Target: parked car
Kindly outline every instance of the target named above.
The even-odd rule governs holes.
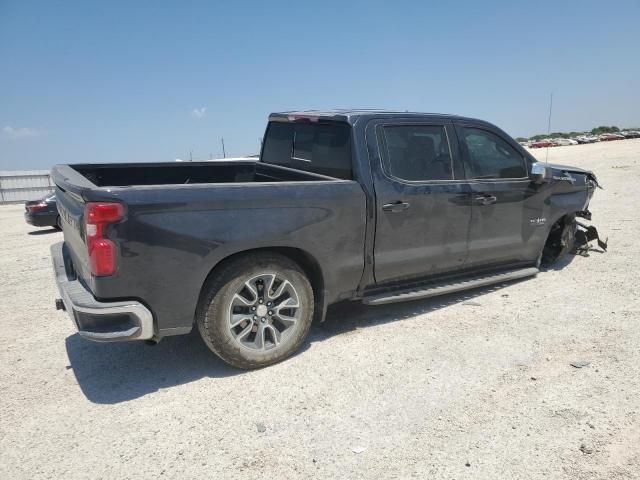
[[[620,133],[627,139],[632,138],[640,138],[640,132],[636,131],[624,131]]]
[[[609,141],[622,140],[626,138],[623,135],[615,133],[607,133],[599,136],[599,140],[602,141]]]
[[[597,136],[589,135],[581,135],[583,136],[576,137],[576,141],[580,144],[584,144],[595,143],[599,141],[599,140]]]
[[[355,111],[289,112],[270,115],[259,161],[56,165],[52,172],[65,239],[51,249],[60,296],[56,307],[67,310],[81,336],[98,341],[146,340],[156,342],[165,336],[189,333],[195,325],[209,348],[228,363],[240,368],[259,368],[289,357],[301,346],[314,319],[322,322],[328,305],[342,300],[356,300],[372,305],[414,300],[537,275],[541,263],[548,263],[598,235],[577,223],[576,217],[591,218],[587,207],[598,183],[593,173],[579,168],[540,163],[502,130],[485,121],[455,116],[399,112]]]
[[[570,139],[562,138],[558,138],[553,140],[554,144],[558,146],[566,146],[577,145],[578,143],[577,141]]]
[[[59,219],[55,193],[39,200],[31,201],[27,201],[25,204],[25,211],[24,216],[27,223],[34,226],[41,227],[53,227],[57,229],[61,229]]]
[[[211,159],[205,161],[214,161],[212,162],[221,161],[227,161],[248,160],[257,160],[259,156],[260,155],[246,155],[248,156],[234,157],[230,157]],[[177,162],[190,162],[190,160],[176,159],[174,160]]]
[[[544,148],[548,147],[557,146],[557,145],[553,140],[545,139],[543,140],[536,141],[532,143],[531,143],[530,147],[533,148]]]

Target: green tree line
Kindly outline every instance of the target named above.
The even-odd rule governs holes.
[[[614,133],[622,131],[616,126],[598,126],[587,132],[553,132],[549,134],[539,134],[528,138],[524,137],[517,137],[516,141],[520,142],[529,141],[536,141],[549,138],[571,138],[586,134],[597,135],[608,133]],[[624,130],[640,130],[639,128],[628,128]]]

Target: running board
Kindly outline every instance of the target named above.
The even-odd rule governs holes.
[[[519,279],[536,275],[540,270],[535,267],[529,267],[486,275],[471,277],[460,280],[437,284],[432,284],[424,288],[417,287],[417,288],[396,291],[363,298],[362,303],[369,305],[377,305],[421,299],[472,289]]]

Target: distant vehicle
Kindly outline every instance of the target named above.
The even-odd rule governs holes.
[[[233,157],[229,157],[219,158],[206,160],[204,161],[209,161],[213,162],[218,161],[258,161],[259,159],[259,155],[248,155],[250,156]],[[189,160],[177,159],[174,160],[177,162],[190,162]]]
[[[599,141],[598,137],[591,135],[583,135],[575,138],[576,141],[580,144],[584,144],[595,143]]]
[[[53,227],[59,230],[61,229],[55,194],[52,194],[42,199],[33,201],[27,201],[25,204],[25,211],[24,216],[27,223],[37,227]]]
[[[636,131],[624,131],[620,133],[626,138],[640,138],[640,132]]]
[[[553,142],[558,146],[565,146],[576,145],[579,143],[576,141],[571,139],[561,138],[557,138],[559,139],[554,139]]]
[[[540,163],[501,129],[481,120],[444,115],[378,111],[326,111],[271,114],[259,160],[179,163],[56,165],[52,172],[65,239],[51,247],[59,292],[57,308],[66,309],[83,337],[97,341],[151,340],[187,333],[197,327],[207,346],[229,364],[242,368],[261,368],[290,356],[301,346],[314,318],[321,322],[329,304],[349,299],[375,305],[419,299],[536,275],[540,266],[597,237],[596,230],[576,221],[576,217],[592,218],[587,207],[598,183],[593,173],[578,168]]]
[[[542,140],[536,141],[531,143],[530,148],[544,148],[548,147],[557,146],[557,145],[554,141],[547,139]]]
[[[258,161],[259,159],[259,155],[249,155],[251,156],[230,157],[221,158],[208,160],[209,161]]]
[[[620,134],[614,133],[607,133],[599,136],[599,140],[602,141],[612,141],[625,139],[625,136]]]

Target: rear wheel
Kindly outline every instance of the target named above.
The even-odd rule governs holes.
[[[305,274],[296,263],[281,255],[254,253],[230,261],[214,274],[205,286],[196,314],[196,320],[203,339],[210,349],[226,362],[235,367],[246,369],[260,368],[283,360],[298,350],[308,333],[313,317],[313,290]]]
[[[58,215],[56,219],[56,224],[53,226],[55,230],[62,231],[61,217]]]

